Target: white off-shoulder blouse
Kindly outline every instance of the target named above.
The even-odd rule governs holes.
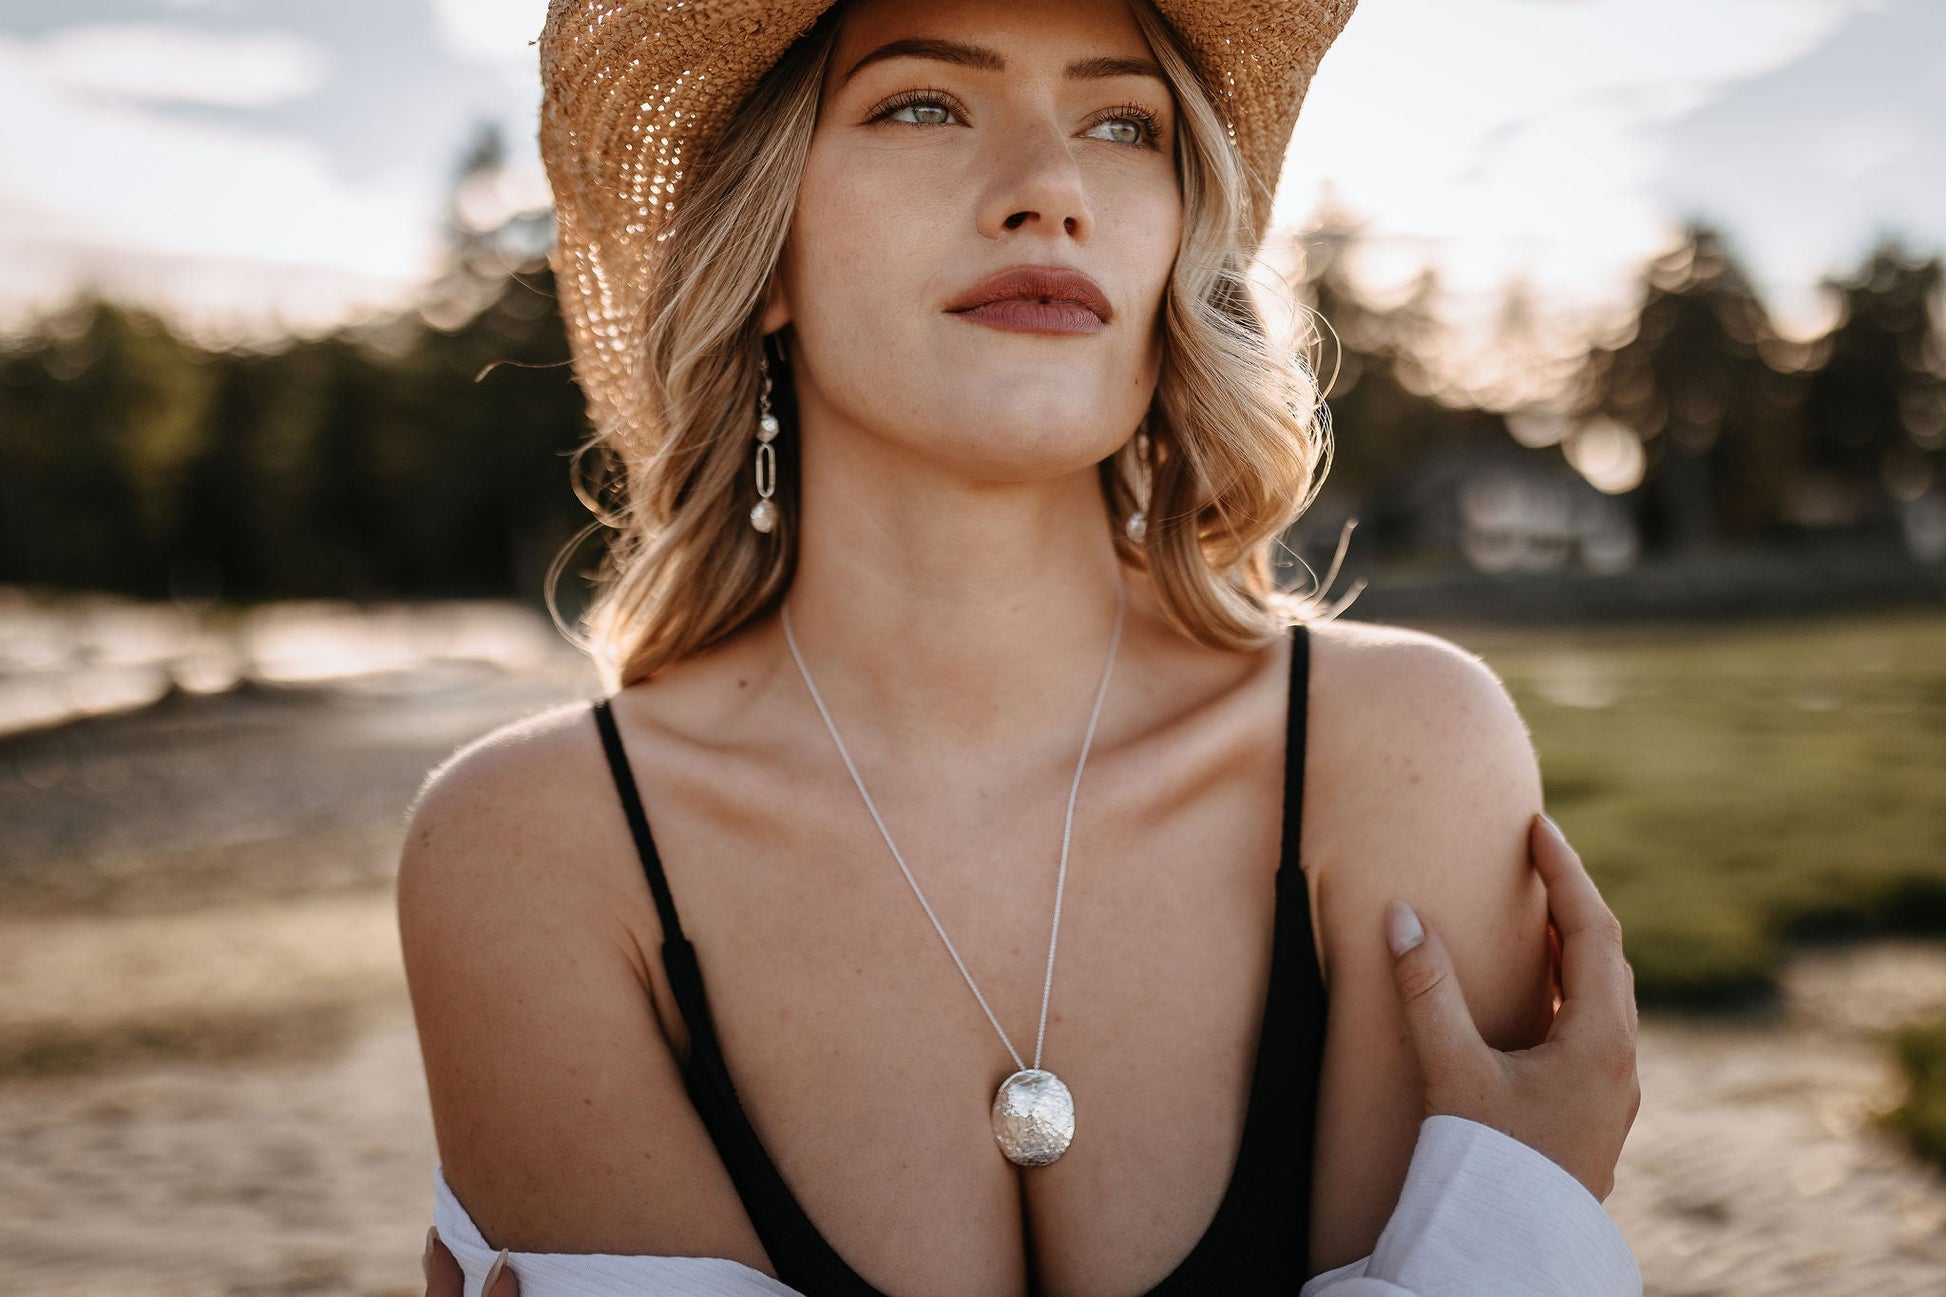
[[[1434,1115],[1423,1120],[1397,1206],[1369,1255],[1305,1282],[1298,1297],[1642,1297],[1642,1277],[1631,1250],[1601,1202],[1571,1174],[1541,1153],[1490,1126],[1453,1115]],[[809,1297],[741,1263],[722,1258],[509,1252],[508,1263],[527,1297]],[[440,1168],[435,1168],[435,1225],[465,1274],[465,1297],[480,1297],[485,1276],[496,1256],[450,1189]]]

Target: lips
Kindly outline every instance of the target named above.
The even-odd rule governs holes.
[[[1101,287],[1088,275],[1072,268],[1056,266],[1016,266],[987,277],[962,293],[945,307],[946,311],[976,322],[1011,331],[1067,334],[1096,332],[1107,325],[1114,311]]]

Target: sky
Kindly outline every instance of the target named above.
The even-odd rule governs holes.
[[[1683,216],[1707,216],[1726,230],[1784,329],[1808,337],[1830,323],[1819,277],[1854,266],[1877,235],[1895,232],[1921,252],[1946,251],[1946,0],[1363,0],[1312,83],[1291,148],[1274,221],[1300,236],[1325,200],[1364,223],[1366,237],[1353,267],[1359,282],[1381,300],[1432,266],[1450,293],[1441,311],[1456,328],[1488,319],[1512,279],[1563,313],[1626,309],[1645,260],[1668,246]],[[442,210],[460,154],[480,121],[499,122],[515,151],[510,203],[540,206],[548,197],[533,145],[538,87],[533,46],[546,0],[0,0],[0,324],[58,305],[83,283],[165,310],[204,334],[322,330],[355,314],[400,307],[438,266]]]

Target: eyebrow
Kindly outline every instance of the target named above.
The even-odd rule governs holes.
[[[880,46],[861,57],[841,78],[840,85],[846,84],[864,68],[874,63],[896,58],[924,58],[987,71],[1005,71],[1005,60],[999,53],[989,48],[939,38],[903,38]],[[1127,76],[1145,76],[1168,84],[1160,66],[1151,59],[1109,56],[1101,56],[1074,61],[1065,68],[1065,75],[1072,79],[1102,79]]]

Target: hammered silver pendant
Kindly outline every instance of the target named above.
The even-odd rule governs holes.
[[[1059,1159],[1069,1147],[1075,1131],[1075,1115],[1072,1095],[1067,1086],[1051,1072],[1028,1067],[1011,1075],[999,1087],[992,1106],[992,1128],[1003,1154],[1013,1163],[1024,1166],[1045,1166]]]

